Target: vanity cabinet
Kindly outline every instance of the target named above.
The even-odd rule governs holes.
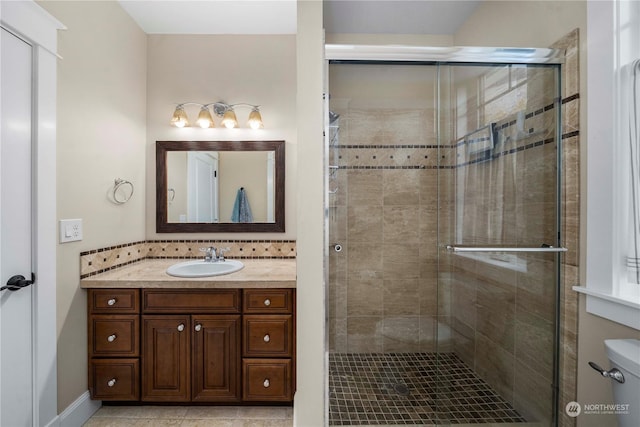
[[[140,336],[139,315],[140,311],[139,296],[139,290],[109,289],[91,289],[88,295],[88,342],[89,364],[89,388],[92,398],[103,400],[134,401],[140,399],[140,352],[139,348]]]
[[[211,402],[229,401],[235,402],[240,400],[240,373],[239,366],[241,322],[240,289],[208,289],[188,290],[142,289],[142,338],[143,342],[142,373],[142,400],[160,402],[186,402],[190,401]]]
[[[89,289],[89,379],[91,396],[95,399],[120,401],[237,403],[246,402],[291,402],[295,386],[295,314],[293,289],[146,289]]]
[[[295,344],[294,339],[294,306],[293,289],[245,289],[243,301],[243,401],[292,401],[295,381],[293,364]]]

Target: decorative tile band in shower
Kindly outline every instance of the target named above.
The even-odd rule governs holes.
[[[84,278],[127,265],[145,259],[160,259],[164,258],[187,259],[197,259],[203,256],[199,249],[210,246],[229,248],[225,256],[237,259],[249,259],[253,258],[268,259],[296,258],[296,240],[213,240],[203,239],[201,240],[154,240],[129,243],[97,249],[80,253],[80,277]]]
[[[403,144],[399,145],[389,144],[348,144],[332,146],[333,163],[337,165],[337,169],[452,169],[482,162],[555,142],[554,133],[546,130],[545,123],[552,123],[555,119],[556,103],[551,103],[525,113],[522,129],[518,130],[518,119],[511,116],[495,123],[494,129],[502,134],[500,149],[470,158],[463,150],[466,142],[463,136],[451,144],[436,145],[430,144]],[[578,105],[580,95],[576,93],[561,100],[560,104],[565,112]],[[578,131],[565,124],[563,128],[566,133],[562,135],[562,140],[578,135]],[[578,113],[571,110],[572,116]],[[574,120],[569,116],[569,121]]]

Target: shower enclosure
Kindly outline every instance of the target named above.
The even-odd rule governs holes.
[[[562,252],[560,231],[560,51],[528,49],[411,49],[390,51],[386,48],[355,49],[327,45],[328,86],[326,154],[327,217],[328,425],[432,425],[498,423],[547,426],[556,425],[558,372],[560,256]]]

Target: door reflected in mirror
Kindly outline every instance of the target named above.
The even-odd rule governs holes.
[[[218,151],[174,151],[167,153],[167,181],[168,189],[167,206],[169,223],[231,223],[244,222],[271,223],[275,222],[275,151],[246,151],[242,152]]]
[[[236,231],[277,232],[284,231],[284,141],[157,141],[156,148],[157,187],[156,192],[156,232],[220,232]]]

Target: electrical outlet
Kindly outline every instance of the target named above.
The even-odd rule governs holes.
[[[63,243],[75,241],[79,241],[83,239],[82,223],[82,219],[66,219],[64,220],[60,220],[60,243]]]

